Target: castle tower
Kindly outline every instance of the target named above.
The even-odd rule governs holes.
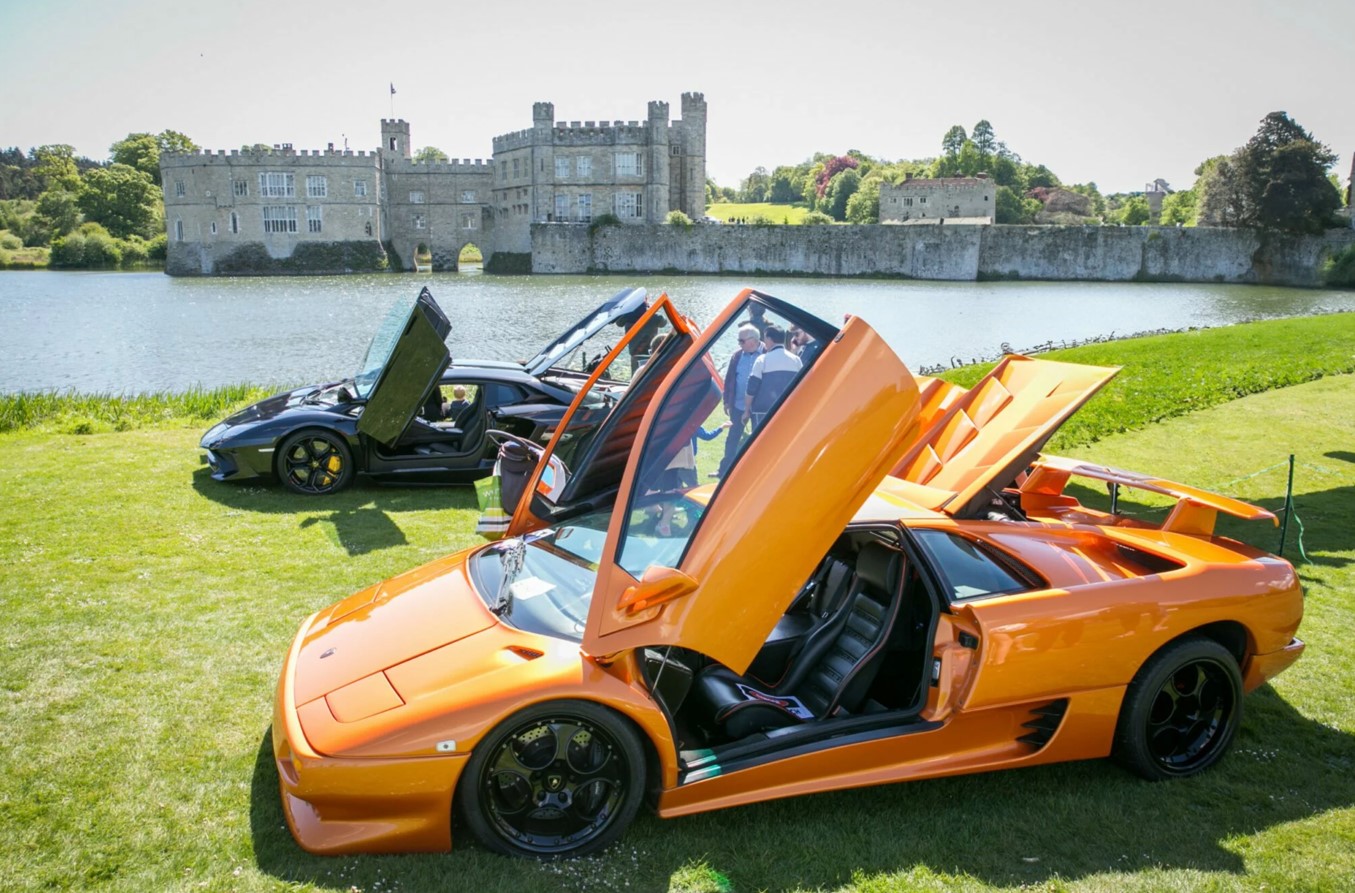
[[[533,104],[533,126],[537,129],[544,127],[548,129],[552,127],[554,123],[554,107],[552,102],[537,102]]]
[[[662,223],[671,207],[672,193],[670,186],[670,160],[669,103],[661,101],[648,102],[647,122],[649,141],[644,202],[647,222]]]
[[[707,106],[703,93],[689,92],[681,95],[681,120],[675,123],[675,138],[673,142],[681,156],[680,160],[675,156],[671,159],[674,163],[671,179],[673,196],[670,206],[682,210],[696,221],[705,216],[706,146]]]
[[[410,125],[404,119],[381,119],[382,140],[381,151],[383,157],[411,159]]]

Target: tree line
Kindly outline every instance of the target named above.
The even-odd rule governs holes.
[[[55,143],[31,148],[26,153],[15,147],[0,150],[0,254],[0,264],[21,249],[46,249],[52,267],[115,267],[164,259],[166,241],[159,164],[160,153],[194,151],[198,148],[189,136],[169,129],[158,134],[134,133],[112,144],[107,162],[77,156],[72,146]]]
[[[928,178],[989,176],[996,185],[996,224],[1040,223],[1249,227],[1315,233],[1327,227],[1349,225],[1334,215],[1343,203],[1338,181],[1331,171],[1337,156],[1281,110],[1267,114],[1248,143],[1229,154],[1203,160],[1195,171],[1197,181],[1188,189],[1174,191],[1159,181],[1164,196],[1159,219],[1155,220],[1144,192],[1103,195],[1095,183],[1065,184],[1046,165],[1027,162],[998,138],[990,121],[980,119],[969,132],[957,123],[943,135],[937,157],[889,162],[852,149],[842,155],[819,153],[799,164],[757,168],[734,189],[707,180],[707,202],[802,204],[811,210],[805,223],[877,223],[880,185],[895,184],[910,176]]]

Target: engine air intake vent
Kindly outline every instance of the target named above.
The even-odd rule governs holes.
[[[1068,704],[1067,699],[1060,699],[1033,709],[1031,717],[1021,727],[1030,730],[1027,734],[1020,736],[1017,740],[1039,751],[1049,742],[1059,727],[1066,712]]]

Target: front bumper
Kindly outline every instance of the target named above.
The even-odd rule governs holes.
[[[379,853],[448,851],[451,846],[451,810],[453,793],[469,754],[399,759],[348,759],[325,756],[312,750],[300,726],[293,690],[294,668],[302,643],[318,615],[312,615],[302,626],[293,643],[278,684],[272,738],[284,814],[294,838],[304,850],[317,854]]]

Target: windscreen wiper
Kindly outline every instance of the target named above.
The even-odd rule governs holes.
[[[501,582],[493,604],[489,606],[490,611],[497,616],[501,616],[508,612],[512,603],[511,588],[524,564],[526,551],[526,542],[521,538],[516,537],[500,541],[493,547],[500,557],[502,572]]]

